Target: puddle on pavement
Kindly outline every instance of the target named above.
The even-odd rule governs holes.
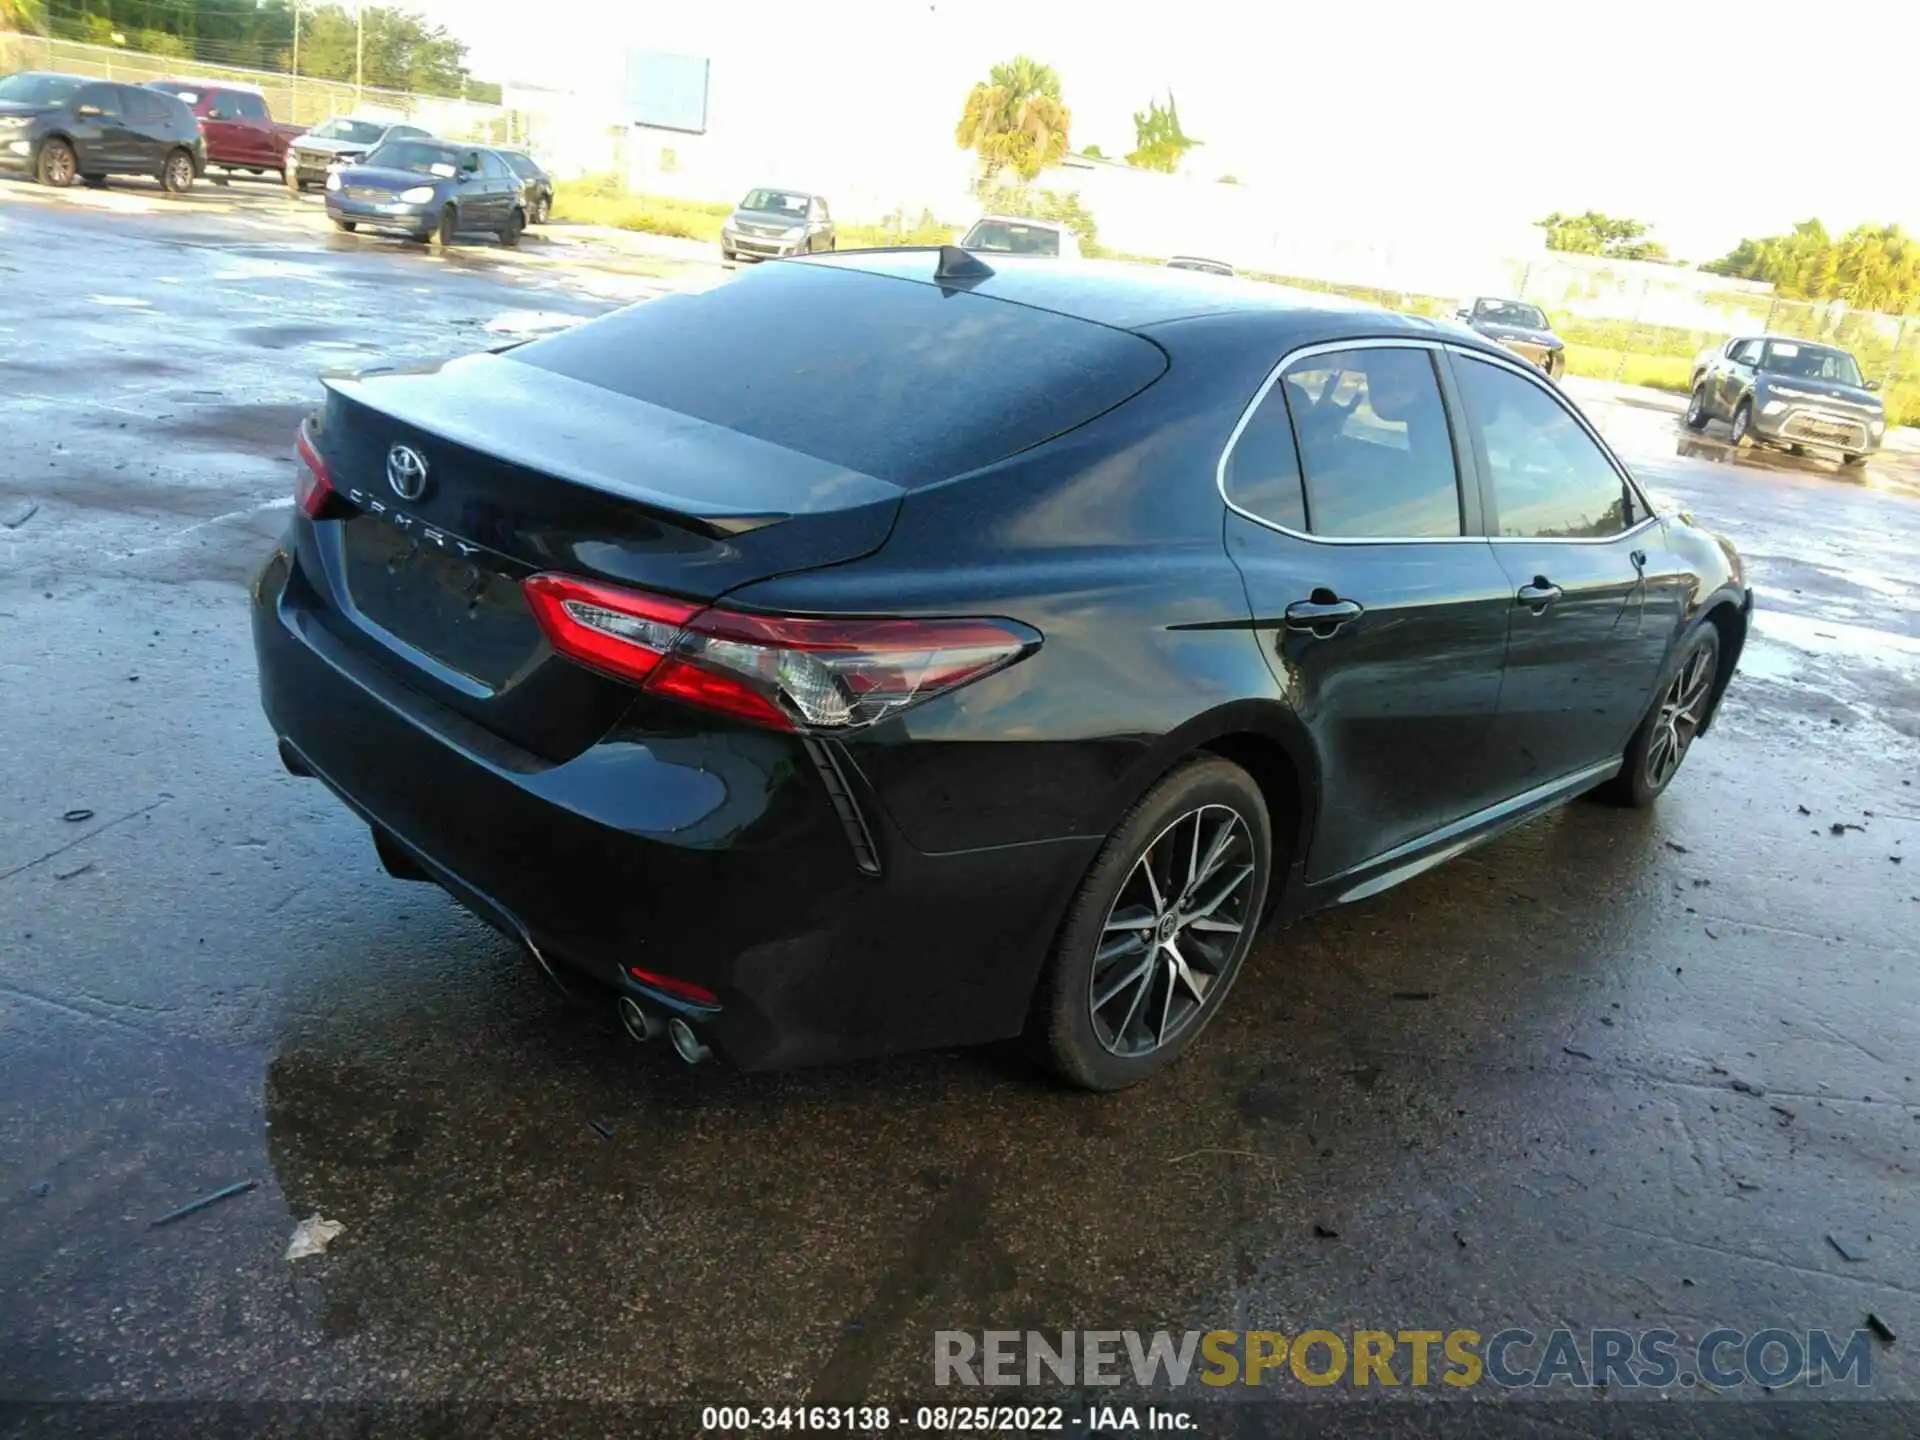
[[[268,349],[288,349],[322,340],[332,341],[344,333],[340,327],[331,325],[290,323],[243,327],[232,332],[233,338],[256,347]]]

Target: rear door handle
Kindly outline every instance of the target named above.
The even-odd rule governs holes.
[[[1519,588],[1517,599],[1538,614],[1563,596],[1562,588],[1553,584],[1544,576],[1536,576],[1532,582]]]
[[[1317,591],[1315,595],[1326,595],[1330,598],[1297,601],[1289,605],[1284,612],[1287,626],[1291,629],[1309,631],[1323,637],[1333,635],[1345,624],[1363,615],[1363,606],[1351,600],[1331,598],[1331,592]]]

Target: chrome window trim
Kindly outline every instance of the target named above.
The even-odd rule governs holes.
[[[1216,490],[1230,511],[1263,528],[1305,542],[1328,546],[1433,544],[1519,544],[1592,545],[1613,543],[1651,527],[1659,519],[1635,480],[1585,417],[1538,374],[1534,367],[1505,355],[1445,341],[1413,336],[1398,336],[1315,342],[1289,351],[1274,365],[1243,410],[1225,444],[1216,465]],[[1645,512],[1644,518],[1625,530],[1601,537],[1534,537],[1493,535],[1348,537],[1319,535],[1298,531],[1271,521],[1233,502],[1226,487],[1227,467],[1240,437],[1273,388],[1294,363],[1319,355],[1356,350],[1384,348],[1415,349],[1464,356],[1507,370],[1539,388],[1566,412],[1595,444]],[[1456,464],[1456,484],[1463,482]],[[1304,460],[1300,463],[1304,494]]]

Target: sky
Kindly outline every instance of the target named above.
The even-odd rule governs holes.
[[[1837,231],[1865,221],[1920,229],[1920,187],[1908,182],[1920,9],[1907,0],[1868,0],[1816,10],[1758,0],[1735,8],[1686,0],[1456,0],[1450,4],[1193,0],[1126,7],[1080,0],[653,0],[543,0],[531,25],[525,0],[402,0],[458,33],[478,76],[609,92],[629,47],[711,57],[715,126],[833,126],[890,159],[935,149],[953,154],[952,130],[967,90],[996,61],[1025,52],[1060,72],[1075,142],[1120,155],[1133,147],[1132,112],[1171,88],[1186,132],[1206,142],[1191,161],[1207,177],[1230,173],[1284,197],[1290,175],[1317,206],[1342,193],[1393,201],[1392,212],[1417,218],[1430,196],[1441,214],[1466,202],[1506,221],[1586,208],[1647,220],[1676,255],[1697,261],[1721,255],[1746,235],[1780,233],[1812,215]]]

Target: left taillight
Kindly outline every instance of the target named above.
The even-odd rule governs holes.
[[[329,466],[313,443],[311,421],[304,421],[300,427],[296,442],[296,454],[301,466],[296,474],[295,499],[302,512],[312,518],[320,518],[328,503],[336,495]]]
[[[860,728],[978,680],[1022,659],[1042,643],[1039,633],[1017,622],[995,618],[836,619],[780,616],[715,608],[545,573],[524,582],[529,603],[555,651],[656,693],[772,728],[836,731]]]

